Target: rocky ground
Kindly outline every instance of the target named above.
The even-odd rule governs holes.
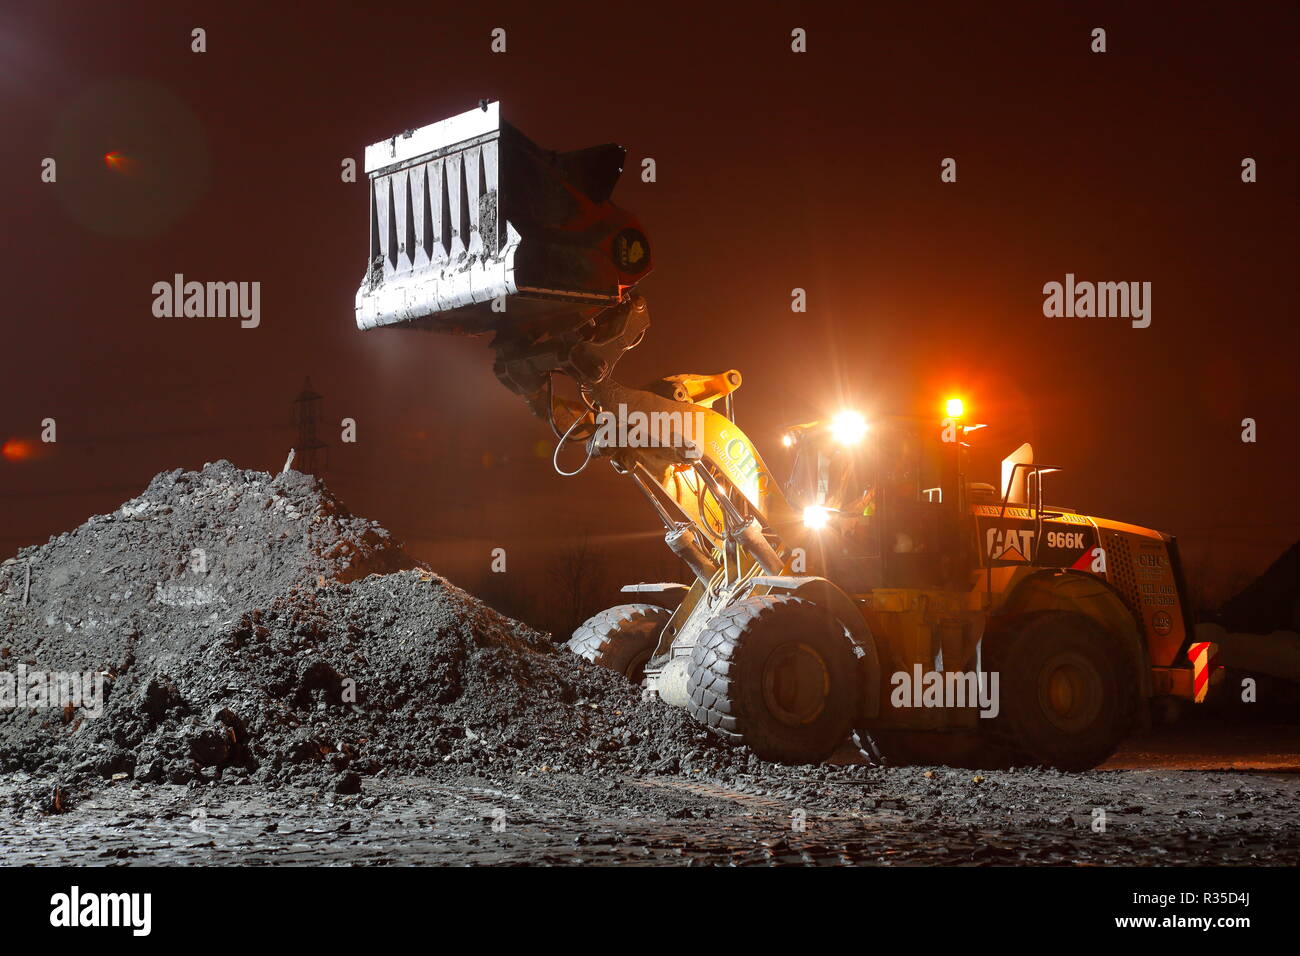
[[[948,769],[847,767],[808,776],[678,774],[456,773],[370,779],[361,795],[346,795],[296,786],[269,787],[245,781],[179,786],[121,782],[96,789],[69,812],[56,815],[15,808],[0,809],[0,852],[8,865],[221,865],[225,864],[372,865],[448,864],[825,865],[1294,865],[1300,862],[1300,843],[1295,836],[1300,775],[1293,757],[1289,771],[1105,770],[1073,775],[1034,771],[976,773]],[[32,782],[13,774],[0,783],[0,802],[24,791]],[[1148,741],[1136,754],[1145,759],[1160,743]]]
[[[29,674],[22,705],[0,707],[0,848],[7,863],[677,863],[1296,863],[1297,739],[1285,728],[1223,746],[1224,759],[1212,766],[1159,742],[1135,742],[1111,770],[1075,775],[1029,770],[984,773],[943,768],[780,767],[719,743],[682,713],[643,696],[617,675],[581,663],[547,636],[500,615],[408,557],[382,527],[354,516],[314,478],[290,472],[273,477],[220,462],[198,471],[160,474],[142,495],[0,565],[0,691]],[[58,700],[29,675],[55,672],[102,675],[103,706]]]

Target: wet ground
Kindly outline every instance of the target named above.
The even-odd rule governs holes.
[[[580,776],[539,772],[486,777],[368,779],[360,796],[230,783],[187,786],[112,783],[59,816],[0,809],[0,857],[9,865],[215,865],[238,864],[355,865],[465,864],[814,865],[1111,865],[1300,864],[1300,748],[1295,727],[1203,732],[1196,742],[1172,733],[1132,743],[1103,769],[1084,774],[1024,771],[978,773],[942,768],[847,768],[843,778],[796,781],[747,777],[717,783],[700,776]],[[16,787],[32,787],[32,779],[14,775],[0,780],[0,806]]]

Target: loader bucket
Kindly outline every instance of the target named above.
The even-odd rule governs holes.
[[[370,247],[367,268],[356,297],[356,322],[360,329],[397,325],[463,333],[511,330],[520,322],[551,313],[575,313],[617,305],[651,268],[649,245],[635,218],[608,200],[621,171],[625,151],[613,143],[564,153],[542,150],[501,118],[498,102],[487,105],[373,145],[364,154],[370,194]]]

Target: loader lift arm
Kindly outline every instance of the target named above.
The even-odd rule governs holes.
[[[639,343],[649,326],[648,306],[641,295],[629,295],[624,301],[560,335],[531,340],[516,333],[499,334],[493,343],[498,378],[549,424],[561,444],[557,448],[557,456],[564,444],[583,445],[587,462],[598,456],[607,457],[617,472],[628,475],[647,498],[665,527],[667,544],[706,586],[721,566],[711,552],[719,551],[726,581],[734,582],[746,568],[755,564],[774,575],[784,567],[776,524],[790,519],[790,509],[756,448],[731,418],[712,409],[715,402],[728,397],[741,383],[740,373],[734,370],[714,375],[679,374],[661,378],[638,390],[617,383],[611,375],[620,357]],[[682,423],[691,416],[693,444],[644,447],[602,442],[598,424],[599,416],[606,412],[626,417],[635,412],[653,420]],[[555,394],[554,380],[557,375],[571,379],[580,400],[573,403]]]

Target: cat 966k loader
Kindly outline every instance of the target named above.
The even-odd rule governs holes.
[[[955,399],[929,415],[868,420],[852,412],[791,428],[785,436],[794,467],[781,483],[730,411],[740,372],[670,375],[634,389],[614,380],[614,366],[649,328],[648,306],[633,290],[652,268],[651,246],[637,219],[609,201],[625,156],[614,144],[567,152],[544,151],[503,120],[497,103],[369,146],[370,256],[355,302],[359,328],[393,327],[492,336],[496,376],[552,427],[558,440],[585,462],[602,458],[645,497],[692,582],[630,585],[631,601],[587,620],[568,643],[576,653],[643,683],[726,738],[768,759],[794,763],[822,761],[850,738],[881,762],[1030,763],[1080,770],[1102,762],[1159,696],[1203,700],[1214,673],[1215,646],[1195,641],[1174,539],[1158,532],[1044,503],[1044,467],[1025,444],[1004,460],[999,484],[976,480],[966,465],[973,424]],[[558,376],[572,381],[568,398],[553,387]]]

